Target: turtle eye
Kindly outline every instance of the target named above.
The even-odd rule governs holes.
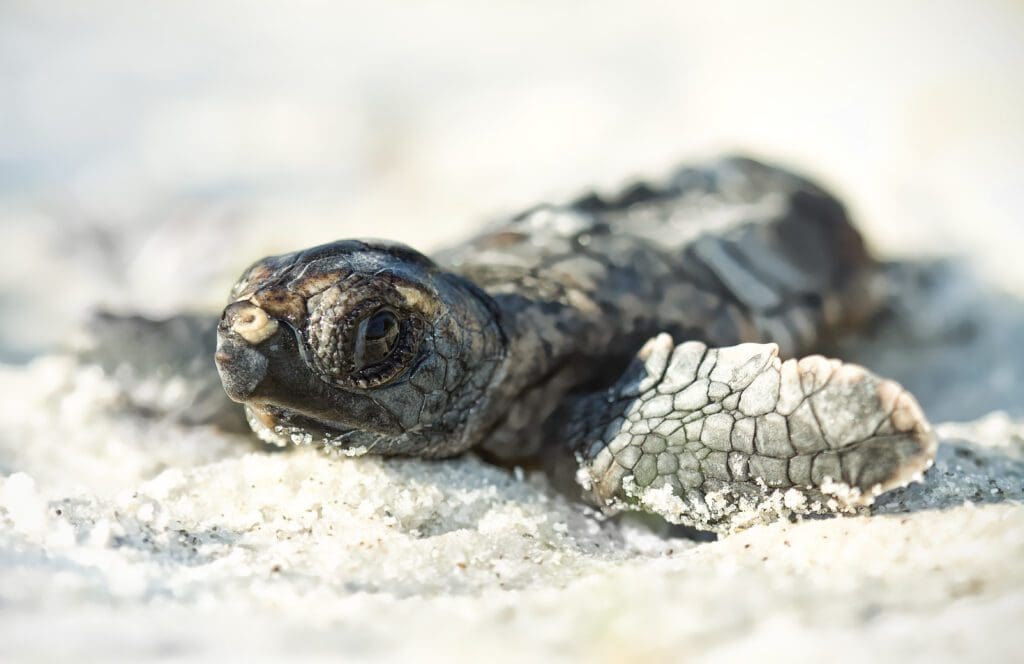
[[[397,317],[391,310],[381,309],[362,320],[358,325],[353,352],[354,368],[358,370],[371,366],[383,360],[389,356],[397,344],[400,329],[400,325]]]

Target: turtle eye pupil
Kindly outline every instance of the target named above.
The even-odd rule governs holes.
[[[355,341],[354,354],[354,363],[357,370],[371,366],[383,360],[389,356],[397,344],[400,328],[398,318],[391,310],[381,310],[366,318],[360,323]]]
[[[364,334],[366,341],[375,341],[387,338],[392,332],[397,330],[398,322],[395,316],[392,312],[384,310],[377,313],[370,317],[366,325]]]

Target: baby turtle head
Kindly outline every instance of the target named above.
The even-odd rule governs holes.
[[[354,452],[372,450],[376,453],[439,456],[455,453],[469,445],[474,407],[484,398],[496,365],[504,352],[504,342],[489,298],[464,279],[443,271],[423,255],[407,247],[389,243],[348,240],[261,260],[249,268],[235,285],[218,327],[217,367],[226,392],[234,400],[245,404],[251,426],[266,441],[322,444]]]

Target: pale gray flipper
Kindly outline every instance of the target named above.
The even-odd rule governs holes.
[[[180,314],[164,319],[155,319],[134,315],[120,315],[100,311],[90,318],[72,343],[72,350],[80,362],[98,366],[121,387],[125,407],[148,416],[176,420],[189,425],[213,425],[229,431],[249,431],[242,409],[228,398],[221,384],[213,359],[216,348],[216,329],[220,317],[200,314]]]
[[[579,398],[567,409],[563,436],[569,440],[580,467],[576,477],[588,500],[608,510],[627,508],[654,512],[675,523],[724,532],[790,515],[850,511],[870,504],[876,495],[919,479],[935,458],[936,438],[914,398],[894,382],[880,378],[861,367],[817,356],[781,361],[776,344],[745,344],[715,349],[694,341],[675,346],[665,333],[647,342],[620,382],[603,392]]]

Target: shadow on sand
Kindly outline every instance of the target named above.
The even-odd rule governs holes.
[[[868,333],[843,341],[835,352],[900,382],[915,395],[933,423],[966,422],[962,424],[941,424],[936,428],[941,441],[935,464],[926,474],[924,482],[882,496],[875,505],[875,514],[947,508],[967,503],[988,503],[1024,500],[1024,342],[1024,301],[986,285],[968,266],[948,259],[928,262],[909,262],[890,265],[895,294],[886,312]]]

